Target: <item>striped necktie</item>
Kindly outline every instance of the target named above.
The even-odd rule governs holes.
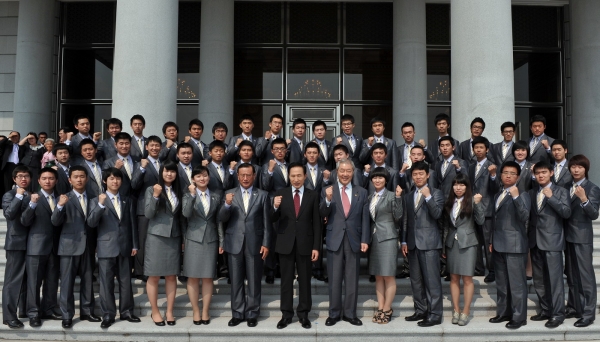
[[[376,211],[375,211],[378,200],[379,194],[377,193],[375,193],[371,201],[369,209],[372,217],[374,220],[375,218]]]
[[[461,206],[462,200],[458,200],[458,198],[455,202],[455,207],[453,211],[453,220],[455,223],[457,219],[461,210]]]
[[[192,175],[191,170],[189,166],[185,166],[185,168],[184,169],[190,184],[192,183]]]
[[[314,185],[316,186],[316,175],[315,168],[313,167],[310,168],[311,172],[311,177]]]
[[[572,188],[570,190],[570,196],[572,199],[575,193],[576,189],[578,186],[575,182],[572,186]]]
[[[84,196],[85,195],[79,195],[79,202],[81,207],[84,214],[84,217],[87,216],[87,209],[86,202]]]
[[[561,166],[558,162],[555,166],[554,173],[554,178],[555,182],[558,182],[559,178],[560,178]]]
[[[508,150],[508,145],[507,143],[503,143],[502,152],[502,159],[506,159],[506,155]]]
[[[50,207],[51,211],[54,211],[55,207],[56,207],[54,199],[52,195],[48,195],[47,198],[48,203]]]
[[[448,166],[449,163],[448,160],[445,160],[443,164],[441,172],[443,177],[444,176],[445,176]]]
[[[284,164],[280,164],[280,168],[282,173],[284,177],[285,182],[287,183],[288,179],[288,175],[286,165]]]
[[[538,211],[541,210],[543,202],[544,196],[544,194],[542,192],[543,189],[542,189],[538,192],[537,197],[537,207]]]
[[[243,197],[244,210],[246,214],[248,213],[249,199],[249,195],[248,190],[244,190]]]
[[[421,191],[422,190],[418,190],[417,193],[417,195],[414,206],[415,208],[416,210],[418,206],[422,196]]]
[[[325,160],[326,162],[327,160],[327,154],[325,150],[325,147],[323,142],[319,142],[319,145],[322,153]]]
[[[166,187],[166,189],[167,197],[171,205],[172,209],[173,213],[174,212],[176,208],[176,204],[175,197],[172,193],[172,189],[170,187]]]
[[[209,206],[208,200],[208,196],[205,192],[201,192],[200,199],[201,199],[202,207],[203,205],[205,215],[207,216],[209,212],[210,207]]]
[[[477,176],[479,173],[481,168],[481,164],[479,163],[476,164],[475,176]]]
[[[348,138],[348,139],[350,146],[352,150],[352,152],[354,152],[356,148],[356,142],[353,135],[349,137]]]
[[[119,219],[120,221],[121,219],[121,207],[118,198],[118,196],[114,196],[113,199],[113,206],[116,212]]]
[[[99,171],[99,167],[95,161],[92,165],[93,167],[93,171],[94,177],[100,189],[102,189],[102,179],[98,171]]]
[[[122,160],[127,174],[129,178],[130,180],[131,178],[131,171],[129,163],[128,158],[123,158]]]

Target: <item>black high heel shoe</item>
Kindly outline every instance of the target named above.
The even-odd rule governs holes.
[[[153,314],[151,314],[151,318],[153,322],[154,322],[156,326],[165,326],[165,321],[163,320],[159,322],[154,321],[153,316]]]
[[[200,320],[200,323],[204,325],[206,325],[210,324],[210,319],[206,320]]]
[[[172,326],[176,325],[176,321],[174,320],[172,321],[166,320],[167,325]]]

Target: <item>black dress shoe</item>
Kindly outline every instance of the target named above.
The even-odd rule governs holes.
[[[586,327],[592,324],[593,324],[594,321],[590,319],[587,319],[581,318],[573,324],[575,325],[573,326],[578,327]]]
[[[108,328],[113,324],[115,323],[115,319],[114,318],[111,318],[103,320],[101,324],[101,328],[105,328],[104,329]]]
[[[556,319],[554,319],[552,318],[545,323],[545,327],[550,328],[555,328],[559,326],[563,323],[563,321]]]
[[[542,321],[551,319],[551,317],[541,313],[530,317],[530,320],[535,321]]]
[[[484,282],[487,283],[495,282],[495,274],[491,273],[489,274],[484,278]]]
[[[86,320],[90,322],[100,322],[103,320],[99,317],[94,315],[95,314],[90,314],[88,315],[80,315],[80,320],[82,321]]]
[[[325,281],[326,277],[326,276],[322,274],[319,274],[315,276],[315,280],[316,279],[320,281]]]
[[[233,327],[238,325],[245,320],[242,319],[233,317],[228,323],[228,326]]]
[[[431,320],[426,318],[426,319],[423,320],[417,323],[419,327],[429,327],[441,324],[441,320]]]
[[[125,320],[132,323],[137,323],[141,322],[141,319],[138,317],[134,315],[130,315],[126,316],[121,315],[120,318],[120,320]]]
[[[18,316],[19,319],[23,319],[28,318],[27,314],[25,314],[19,313]]]
[[[201,325],[202,324],[202,320],[197,320],[199,321],[193,320],[193,324],[196,325]]]
[[[489,319],[490,324],[491,323],[499,323],[507,321],[512,321],[512,317],[510,316],[496,316]]]
[[[581,318],[581,314],[577,313],[575,310],[569,310],[565,313],[565,317],[568,319],[573,318]]]
[[[340,321],[340,318],[336,318],[328,317],[325,323],[326,326],[333,326],[338,322]]]
[[[39,316],[35,316],[37,317],[30,318],[29,323],[30,326],[33,327],[40,327],[42,325],[41,318],[40,320]]]
[[[356,318],[349,318],[344,316],[342,319],[347,322],[353,325],[358,326],[362,326],[363,323],[362,322],[359,318],[355,317]]]
[[[187,283],[188,277],[184,276],[178,276],[178,279],[180,283],[185,284]]]
[[[25,327],[24,326],[24,324],[18,319],[14,319],[16,320],[6,320],[3,322],[4,324],[9,326],[9,328],[16,329]]]
[[[61,315],[54,313],[50,313],[52,314],[49,314],[41,316],[41,319],[48,320],[62,320],[62,315]]]
[[[156,326],[165,326],[165,321],[163,320],[157,322],[156,320],[155,322],[151,313],[151,318],[153,322],[154,322]],[[161,318],[162,320],[162,317]]]
[[[519,321],[510,320],[505,326],[509,329],[517,329],[527,324],[527,320]]]
[[[370,283],[372,283],[376,282],[376,277],[374,275],[370,275],[369,280]]]
[[[474,276],[485,276],[485,272],[484,271],[482,272],[477,272],[477,270],[474,274]]]
[[[300,321],[301,326],[306,329],[310,329],[311,327],[311,323],[309,319],[305,318],[300,318],[299,323]]]
[[[265,281],[268,284],[274,284],[274,276],[266,276]]]
[[[63,319],[62,322],[62,327],[66,329],[68,329],[72,327],[73,323],[72,319]]]
[[[426,318],[426,315],[424,314],[414,313],[413,315],[405,317],[405,320],[408,321],[420,321]]]
[[[250,318],[252,319],[248,319],[247,322],[248,327],[256,327],[257,325],[257,319],[255,318]]]
[[[526,279],[527,281],[532,280],[532,277],[531,276],[527,276]]]
[[[324,280],[322,280],[326,283],[330,282],[329,281],[327,276],[324,276]]]
[[[403,279],[409,277],[409,273],[405,271],[398,273],[395,277],[398,279]]]
[[[277,329],[283,329],[287,327],[288,325],[292,323],[292,320],[288,318],[289,319],[283,318],[277,323]]]

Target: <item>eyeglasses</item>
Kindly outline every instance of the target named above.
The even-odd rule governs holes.
[[[512,134],[515,132],[512,130],[508,131],[503,131],[502,134]]]
[[[18,175],[14,178],[19,179],[27,179],[32,178],[28,175]]]
[[[288,149],[284,148],[273,148],[273,151],[278,152],[284,152]]]

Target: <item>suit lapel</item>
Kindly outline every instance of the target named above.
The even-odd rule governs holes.
[[[110,199],[111,198],[107,196],[108,201],[105,201],[106,204],[105,205],[114,215],[120,222],[119,216],[116,211],[112,202]],[[124,201],[123,201],[120,204],[122,209],[124,205],[123,204]],[[118,196],[117,199],[118,201]]]
[[[74,204],[75,206],[80,212],[83,216],[84,217],[86,217],[85,213],[84,213],[80,203],[79,200],[79,195],[74,195],[73,190],[69,192],[69,201],[74,201]]]
[[[243,213],[244,211],[243,198],[243,194],[240,187],[238,186],[234,193],[234,197],[233,200],[242,210]],[[244,213],[245,215],[247,214],[245,213]]]
[[[47,199],[44,194],[40,191],[38,194],[39,196],[45,198],[41,201],[39,201],[44,208],[51,214],[52,214],[52,211],[50,207]],[[55,203],[57,202],[56,200]]]
[[[384,201],[386,201],[387,196],[389,191],[388,190],[384,188],[384,192],[383,192],[381,197],[378,201],[375,208],[375,217],[374,217],[375,219],[379,211],[382,206]]]
[[[257,196],[258,198],[258,193],[255,186],[252,189],[252,193],[250,194],[248,206],[248,213],[250,213],[252,208],[256,201]]]

